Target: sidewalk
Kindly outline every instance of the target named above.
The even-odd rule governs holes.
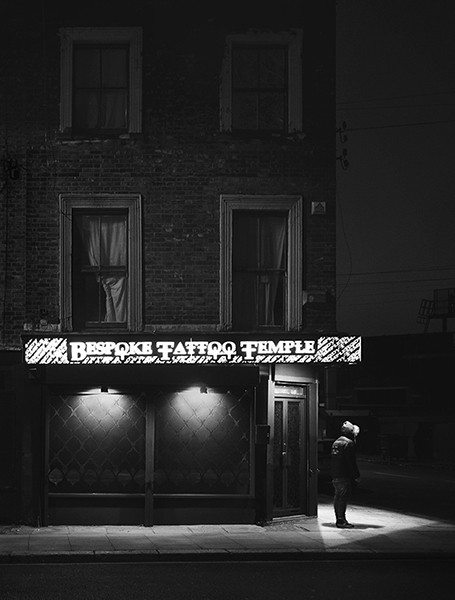
[[[149,528],[137,526],[53,526],[42,528],[0,526],[0,563],[65,562],[87,562],[173,560],[253,560],[361,558],[429,558],[455,558],[455,521],[450,523],[421,516],[397,513],[386,510],[354,505],[348,508],[348,518],[356,527],[351,530],[340,530],[335,527],[330,499],[320,502],[318,518],[301,517],[278,519],[263,527],[255,525],[210,525],[156,526]]]

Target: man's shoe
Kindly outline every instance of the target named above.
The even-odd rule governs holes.
[[[342,522],[336,523],[336,527],[338,528],[345,529],[349,529],[354,528],[354,525],[351,524],[346,521],[347,522]]]

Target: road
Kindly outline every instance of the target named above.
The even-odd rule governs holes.
[[[4,600],[179,600],[334,600],[353,600],[402,600],[407,597],[416,600],[443,597],[442,593],[453,588],[453,572],[455,561],[415,560],[385,560],[371,558],[359,561],[334,560],[287,562],[239,562],[155,563],[0,565],[0,597]]]
[[[402,463],[392,464],[382,463],[378,460],[371,460],[364,458],[359,458],[358,463],[361,474],[360,482],[353,494],[352,503],[368,506],[374,506],[448,520],[455,521],[455,473],[453,469],[427,465],[418,465],[410,463]],[[320,485],[320,493],[332,495],[332,486],[326,478]]]

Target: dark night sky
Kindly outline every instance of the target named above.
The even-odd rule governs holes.
[[[345,144],[338,143],[338,155],[344,146],[348,152],[349,168],[337,167],[338,225],[338,330],[363,335],[422,333],[425,327],[415,322],[422,298],[432,299],[434,289],[455,287],[455,3],[443,0],[337,0],[337,128],[346,122],[348,140]],[[428,331],[441,331],[442,322],[433,319]],[[449,319],[449,331],[455,331],[455,319]]]

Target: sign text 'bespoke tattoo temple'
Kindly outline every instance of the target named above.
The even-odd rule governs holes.
[[[70,337],[57,336],[55,337],[31,337],[24,342],[24,359],[27,364],[54,364],[59,365],[106,364],[232,364],[341,362],[354,363],[361,360],[361,338],[356,336],[322,337],[311,339],[298,338],[286,339],[192,339],[74,339]]]

